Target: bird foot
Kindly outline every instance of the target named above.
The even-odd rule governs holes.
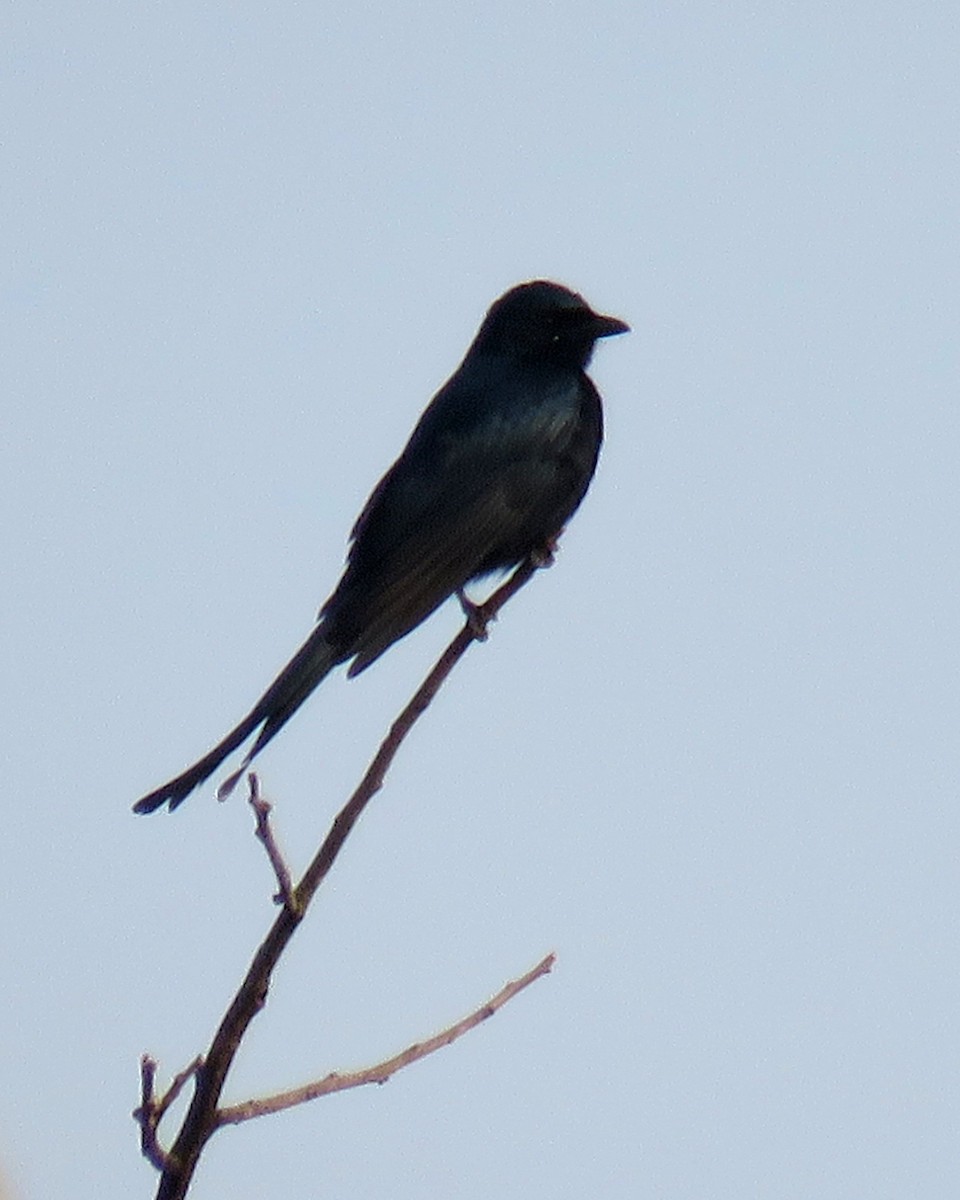
[[[529,555],[529,559],[533,566],[537,568],[548,568],[554,564],[558,540],[560,535],[559,533],[546,541],[543,546],[531,551]]]
[[[483,611],[483,607],[473,602],[466,594],[463,588],[458,588],[456,594],[470,631],[475,640],[486,641],[488,634],[487,628],[489,620]]]

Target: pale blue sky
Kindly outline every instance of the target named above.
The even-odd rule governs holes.
[[[606,400],[608,439],[597,478],[552,570],[535,580],[459,670],[362,823],[278,976],[228,1092],[236,1100],[377,1060],[457,1018],[554,948],[558,969],[470,1037],[380,1088],[332,1098],[216,1137],[191,1193],[197,1200],[272,1196],[660,1200],[854,1200],[952,1197],[960,1172],[957,456],[960,37],[950,4],[640,3],[55,6],[41,1],[8,9],[0,47],[3,393],[1,549],[10,584],[0,594],[4,776],[0,1163],[20,1200],[128,1200],[154,1191],[131,1118],[142,1050],[172,1073],[204,1047],[272,913],[272,881],[240,798],[218,807],[207,787],[173,817],[134,818],[130,803],[207,749],[245,710],[300,641],[338,576],[350,523],[430,396],[456,365],[491,299],[520,279],[557,277],[635,330],[599,348],[593,372]],[[289,858],[303,865],[393,715],[459,623],[452,604],[358,681],[331,678],[261,760]]]

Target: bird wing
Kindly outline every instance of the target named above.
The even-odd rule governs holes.
[[[366,555],[358,556],[356,585],[348,573],[342,611],[350,611],[350,624],[358,629],[357,654],[348,672],[352,676],[364,670],[394,642],[421,622],[450,595],[477,574],[485,560],[522,524],[523,515],[516,503],[518,467],[493,483],[488,479],[468,488],[443,488],[417,524],[410,524],[384,555],[373,562]]]
[[[549,380],[543,387],[517,390],[511,377],[496,381],[483,376],[468,383],[456,378],[441,391],[425,413],[401,456],[378,484],[354,527],[347,568],[336,590],[320,613],[331,640],[355,656],[348,674],[358,674],[474,576],[521,561],[537,541],[556,533],[569,511],[568,494],[575,505],[583,488],[570,481],[584,474],[573,449],[582,428],[582,396],[577,379]],[[591,432],[591,454],[595,460],[595,438]]]

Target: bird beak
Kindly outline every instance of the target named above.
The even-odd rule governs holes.
[[[630,331],[629,325],[620,319],[595,313],[593,320],[593,333],[595,338],[602,338],[622,334]]]

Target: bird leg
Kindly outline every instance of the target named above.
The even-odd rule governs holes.
[[[470,631],[475,640],[485,641],[488,635],[487,631],[488,619],[484,614],[482,606],[478,605],[467,596],[463,587],[456,588],[456,594]]]

